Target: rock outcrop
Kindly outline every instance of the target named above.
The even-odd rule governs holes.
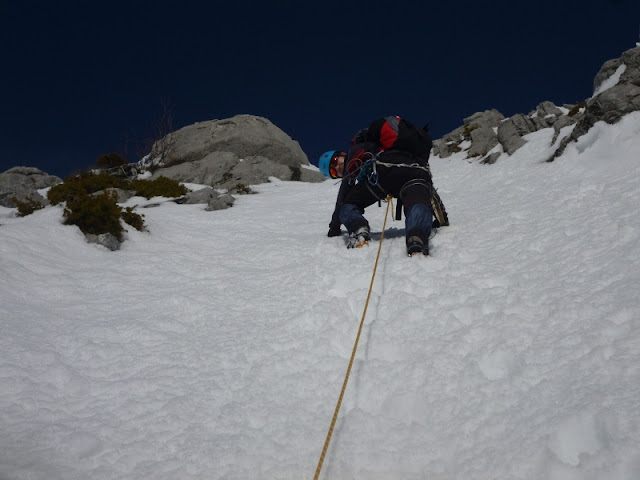
[[[439,139],[434,141],[434,154],[444,158],[461,151],[465,151],[467,159],[484,163],[492,164],[504,153],[511,155],[526,143],[524,136],[541,129],[553,127],[558,135],[560,128],[577,122],[576,118],[568,115],[574,105],[566,105],[561,108],[551,102],[547,101],[539,104],[536,109],[528,114],[519,114],[506,118],[495,109],[477,113],[463,120],[463,126],[456,129]]]
[[[14,197],[23,202],[29,198],[43,205],[49,205],[48,200],[38,193],[38,190],[46,188],[61,182],[62,180],[58,177],[50,175],[36,168],[19,166],[11,168],[0,175],[0,205],[11,208],[16,206],[12,199]]]
[[[623,52],[620,58],[608,61],[601,68],[594,80],[594,93],[592,97],[576,105],[564,105],[560,107],[548,101],[540,103],[535,110],[526,114],[517,114],[506,119],[497,109],[477,113],[463,120],[463,126],[456,129],[434,142],[434,154],[444,158],[458,152],[465,151],[467,160],[493,164],[503,154],[511,155],[527,143],[524,136],[542,129],[553,128],[555,132],[550,145],[555,145],[564,128],[574,126],[571,130],[564,133],[553,153],[546,161],[552,161],[563,153],[567,145],[581,137],[598,121],[604,121],[611,124],[615,123],[628,113],[640,110],[640,46]]]
[[[291,139],[288,135],[265,118],[249,115],[238,115],[229,119],[200,122],[183,128],[170,134],[153,147],[153,152],[163,152],[152,158],[148,158],[145,163],[154,170],[154,178],[161,175],[184,182],[203,184],[218,188],[228,189],[238,184],[250,185],[267,182],[271,176],[286,181],[322,182],[325,178],[316,170],[311,167],[307,157],[297,142]]]
[[[590,130],[596,122],[601,121],[611,124],[615,124],[626,114],[640,110],[640,46],[624,52],[620,58],[607,61],[601,68],[594,80],[594,95],[585,102],[584,110],[578,115],[576,126],[568,137],[562,140],[561,144],[548,161],[552,161],[563,153],[568,144],[575,141]]]

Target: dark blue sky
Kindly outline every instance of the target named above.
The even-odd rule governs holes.
[[[0,172],[17,165],[34,166],[61,177],[94,164],[99,154],[115,151],[124,154],[129,161],[137,161],[136,144],[149,136],[160,115],[162,100],[173,104],[175,127],[243,113],[265,116],[299,142],[313,163],[325,149],[344,148],[352,134],[378,116],[398,114],[420,125],[431,121],[433,135],[437,138],[462,124],[462,119],[478,111],[497,107],[505,116],[532,111],[538,103],[549,99],[557,104],[576,103],[592,95],[592,80],[603,63],[635,45],[640,31],[640,2],[636,0],[579,0],[414,2],[368,1],[188,1],[23,1],[2,2],[0,9],[0,33],[2,110],[0,130]]]

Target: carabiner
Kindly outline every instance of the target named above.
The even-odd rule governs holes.
[[[369,183],[375,186],[378,184],[378,175],[376,165],[376,160],[375,158],[371,160],[371,172],[368,177]]]

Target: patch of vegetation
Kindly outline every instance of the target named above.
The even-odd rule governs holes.
[[[111,152],[113,153],[103,154],[99,156],[96,163],[98,168],[112,168],[121,166],[126,164],[127,162],[121,155],[115,152]]]
[[[30,196],[26,198],[24,202],[20,201],[15,195],[12,199],[18,210],[18,216],[23,217],[33,213],[35,211],[44,208],[43,204],[32,198]]]
[[[117,195],[114,191],[110,193],[106,191],[93,197],[85,193],[69,200],[63,214],[66,219],[64,224],[71,225],[77,225],[83,233],[99,235],[105,233],[110,233],[116,237],[122,243],[124,229],[120,221],[122,212],[122,208],[117,205]]]
[[[80,172],[80,173],[67,177],[63,182],[52,187],[46,195],[52,204],[56,205],[62,202],[68,202],[79,196],[84,194],[89,195],[96,192],[111,188],[115,188],[128,189],[129,186],[126,180],[112,176],[106,173],[95,174],[90,172]]]
[[[117,204],[118,197],[117,193],[108,190],[114,188],[129,190],[135,189],[137,194],[142,194],[140,190],[154,193],[150,196],[164,195],[173,197],[182,195],[183,188],[186,194],[187,189],[175,181],[168,179],[158,181],[136,180],[132,182],[103,173],[80,172],[65,179],[63,183],[56,185],[50,189],[47,195],[52,204],[56,205],[66,201],[66,206],[64,210],[65,224],[77,225],[83,233],[97,235],[111,232],[121,243],[124,230],[121,220],[125,222],[138,230],[144,230],[144,215],[140,215],[134,212],[132,206],[124,209]]]
[[[122,219],[128,224],[137,230],[141,231],[145,228],[144,221],[144,215],[138,214],[133,211],[133,207],[126,207],[121,213]]]
[[[188,193],[188,189],[177,181],[164,177],[160,177],[154,180],[137,180],[130,181],[104,173],[81,172],[65,179],[63,183],[56,185],[50,189],[47,195],[52,204],[56,205],[62,202],[67,202],[84,194],[88,195],[112,188],[135,191],[136,195],[148,198],[156,196],[162,196],[171,198],[178,197]]]
[[[460,144],[451,143],[449,144],[447,144],[447,148],[450,152],[455,153],[461,152],[462,150],[459,145]]]
[[[189,192],[189,189],[182,185],[177,181],[163,176],[161,176],[154,180],[134,180],[130,182],[130,187],[127,189],[135,190],[136,195],[145,197],[147,199],[158,196],[170,197],[179,197]]]
[[[580,109],[586,108],[586,104],[584,101],[579,103],[572,108],[571,108],[567,114],[567,116],[572,117],[579,113]]]
[[[290,166],[291,176],[291,180],[294,181],[301,181],[302,173],[302,172],[300,167],[296,167]]]
[[[473,130],[480,128],[480,126],[476,124],[468,124],[464,126],[463,133],[465,137],[466,138],[470,138],[470,135]]]

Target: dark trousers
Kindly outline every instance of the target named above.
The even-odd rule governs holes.
[[[340,220],[351,233],[363,226],[368,226],[368,222],[363,215],[365,208],[390,195],[396,198],[400,198],[403,204],[405,217],[406,237],[419,236],[426,243],[430,234],[433,216],[431,208],[431,178],[428,171],[418,168],[395,166],[389,167],[377,164],[378,185],[372,185],[367,179],[363,179],[348,193],[340,210]],[[405,158],[401,157],[401,163],[412,163]]]

